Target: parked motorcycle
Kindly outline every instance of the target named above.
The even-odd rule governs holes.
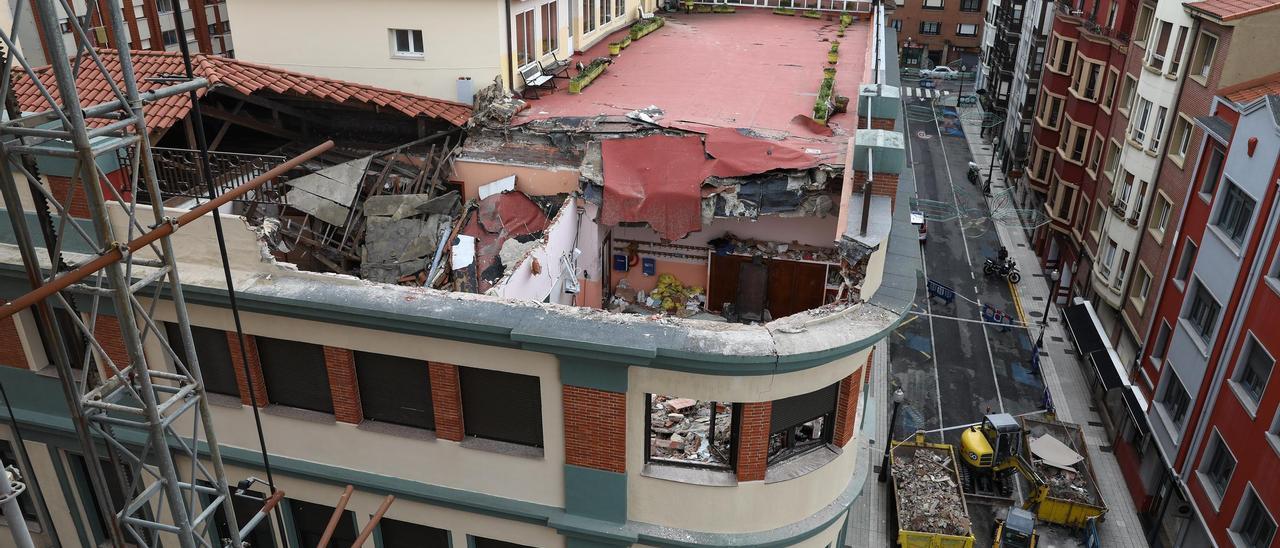
[[[1007,260],[1002,263],[990,258],[987,258],[984,265],[984,274],[989,275],[997,275],[1006,279],[1011,283],[1015,284],[1019,283],[1021,276],[1016,266],[1016,262],[1012,260]]]
[[[980,170],[978,165],[971,161],[968,163],[967,178],[971,184],[977,185],[980,179]]]

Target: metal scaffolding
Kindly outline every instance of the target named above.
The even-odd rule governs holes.
[[[46,87],[15,46],[28,2],[13,2],[13,27],[0,30],[5,50],[0,95],[8,113],[0,127],[0,190],[32,292],[0,307],[0,320],[30,307],[41,338],[58,373],[90,479],[113,546],[241,546],[241,539],[261,518],[261,513],[243,531],[238,525],[209,410],[170,235],[188,223],[324,151],[323,145],[279,166],[176,219],[166,215],[143,113],[145,103],[209,85],[200,78],[141,93],[135,80],[120,0],[106,0],[104,14],[94,14],[98,2],[88,2],[88,14],[76,14],[67,0],[33,0],[35,19],[45,37],[57,89]],[[105,22],[119,58],[119,82],[99,57],[83,25],[97,16]],[[74,165],[68,195],[57,197],[39,173],[37,158],[59,158]],[[111,88],[113,99],[93,105],[81,104],[76,81],[89,71],[98,71]],[[12,91],[15,78],[26,78],[45,100],[41,112],[20,112]],[[129,181],[117,189],[96,160],[102,156],[115,157],[127,147]],[[172,305],[181,342],[164,338],[156,312],[161,305]],[[87,200],[91,228],[86,229],[70,218],[73,200]],[[97,255],[63,256],[73,239],[85,241]],[[99,319],[113,314],[120,333],[105,334]],[[77,45],[75,53],[66,50],[61,25],[68,25]],[[128,362],[119,364],[105,348],[124,347]],[[218,535],[209,528],[220,510],[227,527]],[[163,349],[164,358],[144,353],[144,343]],[[19,181],[24,181],[32,207],[25,208]],[[149,197],[150,204],[137,204],[138,195]],[[27,219],[34,219],[39,229],[33,233]],[[119,505],[111,493],[124,494]]]

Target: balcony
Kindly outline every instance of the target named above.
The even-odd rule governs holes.
[[[152,147],[157,181],[168,206],[182,206],[194,200],[202,200],[208,198],[208,191],[200,175],[200,154],[197,150],[170,148]],[[208,152],[209,169],[214,182],[215,194],[219,195],[264,173],[285,161],[285,156],[266,154],[247,154],[223,152]],[[273,180],[236,200],[240,204],[283,203],[283,181],[288,180],[288,175]],[[121,151],[121,166],[132,166],[132,147]],[[139,188],[140,200],[151,203],[145,188]]]

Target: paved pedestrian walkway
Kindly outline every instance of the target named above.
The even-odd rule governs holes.
[[[889,546],[887,488],[878,481],[878,469],[883,458],[884,445],[888,437],[887,430],[889,419],[888,391],[889,361],[888,340],[884,339],[876,343],[865,401],[855,444],[859,457],[855,477],[866,468],[867,477],[862,491],[851,507],[845,545],[855,547],[876,547]]]
[[[1059,419],[1081,425],[1084,430],[1097,481],[1109,510],[1099,529],[1103,547],[1143,548],[1147,546],[1132,499],[1128,492],[1118,464],[1110,449],[1111,440],[1102,424],[1084,377],[1080,360],[1076,357],[1057,306],[1051,306],[1044,336],[1045,347],[1041,355],[1041,369],[1044,381],[1053,398]],[[1038,271],[1039,260],[1031,246],[1027,227],[996,223],[1000,240],[1024,273],[1023,281],[1016,286],[1021,300],[1028,311],[1028,322],[1044,323],[1043,311],[1049,295],[1049,279],[1046,273]],[[986,169],[991,163],[993,147],[978,136],[980,132],[978,107],[960,107],[961,121],[976,163]],[[1010,188],[997,168],[992,176],[991,195],[996,196]],[[1021,204],[1024,189],[1014,189],[1014,195]],[[1038,326],[1032,332],[1038,334]]]

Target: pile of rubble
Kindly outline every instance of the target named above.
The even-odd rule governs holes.
[[[650,418],[650,457],[659,459],[718,465],[726,465],[730,463],[731,448],[729,443],[732,425],[732,404],[702,401],[686,398],[675,398],[663,395],[654,395],[651,401]],[[714,436],[710,436],[714,410]]]
[[[1049,487],[1049,495],[1054,498],[1086,504],[1096,504],[1085,476],[1079,473],[1052,467],[1042,467],[1042,473]]]
[[[942,452],[924,448],[902,448],[894,451],[892,471],[897,491],[898,513],[901,528],[912,531],[962,536],[970,535],[970,523],[967,512],[955,474],[952,459]]]

